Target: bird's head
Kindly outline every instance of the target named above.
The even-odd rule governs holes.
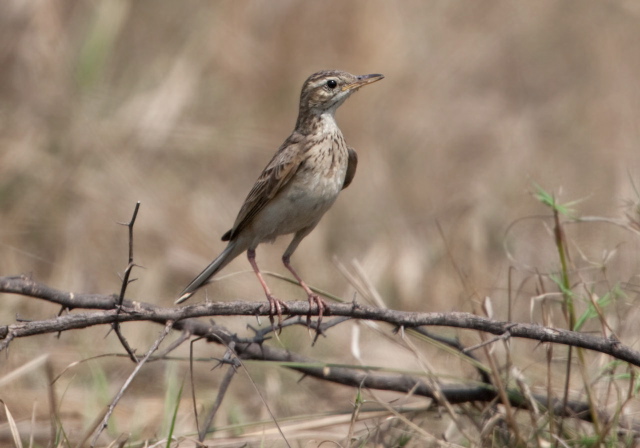
[[[357,76],[343,71],[333,70],[329,70],[316,73],[310,76],[305,82],[302,88],[300,103],[300,115],[306,114],[321,115],[327,113],[333,114],[338,107],[353,93],[362,87],[380,80],[385,77],[380,74],[373,74]]]

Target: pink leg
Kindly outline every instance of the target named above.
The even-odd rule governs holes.
[[[307,293],[310,306],[310,312],[307,318],[307,325],[310,325],[311,319],[311,311],[313,304],[317,305],[318,311],[318,329],[319,329],[325,310],[329,310],[329,305],[325,302],[316,294],[310,289],[297,273],[291,265],[289,256],[285,255],[282,259],[285,267],[289,270],[299,283],[300,285],[305,291]]]
[[[282,307],[286,307],[283,302],[275,298],[271,293],[259,269],[255,260],[256,257],[254,249],[249,249],[247,252],[248,259],[259,281],[262,286],[270,305],[269,314],[270,321],[273,327],[274,321],[274,312],[278,317],[278,325],[281,325],[282,321]]]

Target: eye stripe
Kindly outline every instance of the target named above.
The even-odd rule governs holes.
[[[322,87],[326,84],[326,80],[327,79],[323,78],[321,79],[320,79],[311,83],[312,88],[315,88]]]

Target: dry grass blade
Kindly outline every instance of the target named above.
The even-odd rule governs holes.
[[[426,431],[408,419],[396,410],[391,406],[384,402],[380,401],[377,403],[384,407],[392,414],[396,417],[403,421],[404,423],[430,442],[435,444],[440,447],[447,448],[462,448],[462,445],[460,445],[440,440],[435,436]],[[474,439],[468,439],[469,443]],[[465,437],[469,437],[466,434]],[[457,427],[460,429],[460,426]]]
[[[32,448],[34,443],[34,435],[36,427],[36,418],[37,402],[34,402],[33,407],[31,419],[31,430],[29,442],[29,448]]]
[[[4,407],[5,415],[9,424],[10,429],[14,442],[16,448],[21,448],[23,447],[19,432],[15,421],[8,407],[1,398],[0,401]]]
[[[13,370],[9,373],[0,378],[0,387],[6,387],[10,383],[39,368],[46,363],[49,357],[48,353],[37,357],[24,364],[17,368]]]

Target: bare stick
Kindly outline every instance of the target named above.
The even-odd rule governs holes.
[[[231,363],[218,389],[218,393],[210,411],[204,421],[202,428],[199,432],[199,441],[203,442],[213,422],[215,416],[224,398],[234,376],[237,372],[237,367]]]
[[[173,325],[173,321],[168,321],[161,335],[157,339],[145,355],[143,359],[139,361],[131,374],[127,379],[109,406],[107,411],[91,443],[91,447],[95,446],[100,435],[104,430],[107,427],[108,421],[115,408],[115,407],[124,394],[124,393],[140,370],[149,358],[158,348],[160,344],[172,329]]]
[[[137,201],[131,220],[127,223],[119,223],[128,227],[129,245],[128,263],[123,276],[117,307],[118,313],[119,315],[123,303],[130,276],[132,270],[135,265],[133,259],[133,228],[141,203]],[[121,343],[132,361],[137,363],[138,360],[134,352],[121,332],[120,321],[116,320],[113,324],[112,327]]]

